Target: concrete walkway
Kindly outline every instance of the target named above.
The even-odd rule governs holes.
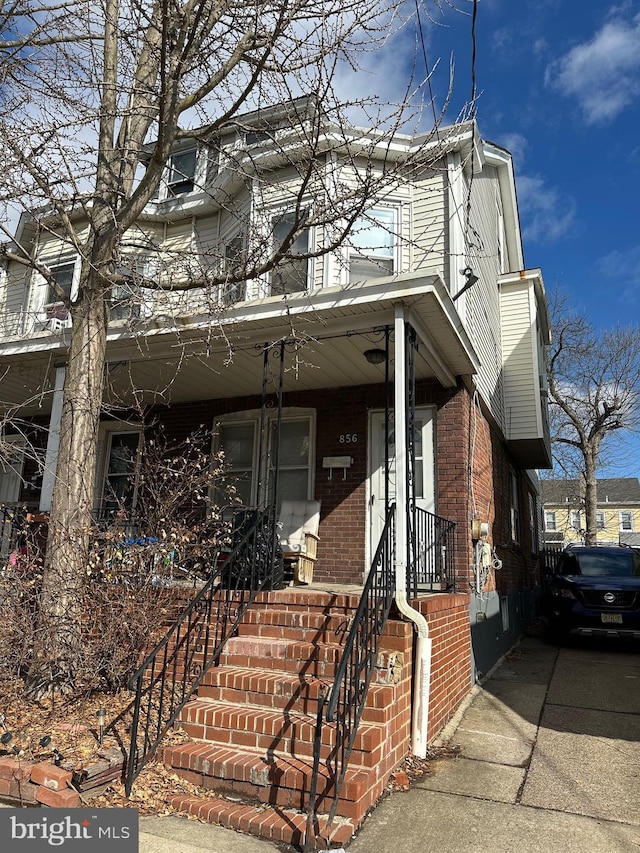
[[[349,848],[350,853],[437,853],[476,851],[483,853],[629,853],[640,850],[640,646],[578,638],[560,650],[537,639],[526,637],[482,687],[474,689],[471,701],[445,733],[445,737],[462,748],[460,757],[433,762],[433,773],[406,792],[389,797],[378,807]]]

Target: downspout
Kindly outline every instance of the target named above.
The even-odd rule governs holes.
[[[408,540],[407,517],[408,493],[406,473],[407,469],[406,414],[406,377],[405,312],[403,304],[396,304],[395,309],[394,325],[395,339],[395,365],[394,388],[396,467],[396,500],[397,508],[396,531],[396,576],[395,599],[398,610],[414,624],[417,635],[414,669],[414,680],[411,741],[413,754],[421,758],[426,758],[429,709],[432,646],[427,619],[407,602],[407,546]]]

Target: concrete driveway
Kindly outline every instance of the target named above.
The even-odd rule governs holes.
[[[483,853],[555,853],[627,853],[640,851],[640,643],[575,638],[560,650],[537,638],[525,638],[481,687],[475,687],[469,701],[443,735],[447,740],[461,747],[460,757],[434,761],[432,774],[405,793],[396,794],[379,804],[349,848],[350,853],[453,853],[476,851]]]

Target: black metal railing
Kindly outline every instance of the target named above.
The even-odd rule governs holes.
[[[226,642],[235,632],[247,609],[261,590],[279,588],[283,578],[282,556],[276,532],[275,508],[271,507],[264,512],[252,511],[239,516],[233,532],[232,546],[225,559],[212,568],[211,576],[164,637],[149,654],[129,682],[129,688],[135,692],[129,748],[125,773],[125,789],[128,797],[134,782],[144,765],[155,752],[162,738],[177,719],[183,707],[195,693],[207,671],[217,662]]]
[[[425,591],[439,589],[443,590],[455,588],[455,523],[414,506],[408,514],[409,518],[407,567],[407,592],[410,597],[415,597],[419,591]]]
[[[340,792],[366,701],[368,690],[377,662],[380,642],[394,597],[395,589],[395,507],[391,506],[387,512],[384,529],[348,635],[332,686],[326,695],[319,698],[314,747],[314,762],[310,790],[304,851],[312,850],[316,833],[316,817],[318,801],[324,799],[333,787],[333,797],[328,820],[330,824],[336,813]],[[322,735],[325,722],[335,724],[335,743],[327,762],[328,776],[324,790],[318,792]]]

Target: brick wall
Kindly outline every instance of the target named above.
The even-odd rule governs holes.
[[[430,695],[428,737],[429,742],[439,733],[452,716],[471,686],[471,644],[469,622],[469,600],[467,594],[437,594],[411,602],[426,617],[432,642],[431,690]]]

